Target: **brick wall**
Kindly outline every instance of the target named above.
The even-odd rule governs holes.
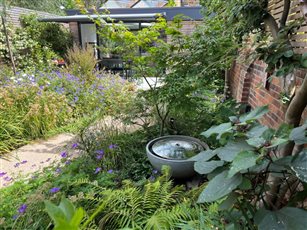
[[[196,26],[201,23],[203,22],[201,21],[182,21],[182,28],[180,30],[183,34],[188,35],[189,35],[194,31]]]
[[[273,128],[277,128],[284,120],[285,113],[288,105],[281,102],[280,95],[284,90],[284,80],[281,78],[271,77],[271,81],[267,82],[268,76],[265,71],[266,67],[266,64],[260,61],[256,61],[249,65],[248,65],[237,62],[234,63],[231,69],[230,76],[230,90],[233,97],[237,102],[241,102],[249,105],[253,108],[264,105],[269,105],[269,113],[265,115],[261,121],[263,124]],[[295,85],[297,89],[300,86],[307,72],[301,70],[295,72]],[[307,119],[307,109],[305,109],[303,118]]]

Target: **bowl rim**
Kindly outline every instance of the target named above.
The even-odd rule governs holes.
[[[151,150],[152,145],[156,142],[163,139],[168,138],[173,138],[175,137],[189,139],[201,145],[204,149],[204,151],[209,149],[209,146],[204,142],[196,138],[190,136],[180,135],[167,135],[159,137],[153,139],[147,143],[146,147],[146,151],[147,155],[149,154],[154,157],[161,160],[172,163],[194,162],[195,162],[195,160],[191,160],[191,158],[183,159],[179,160],[167,158],[161,157],[153,153]],[[196,155],[192,157],[194,157],[198,155],[197,153]]]

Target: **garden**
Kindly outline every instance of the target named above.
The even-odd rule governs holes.
[[[307,150],[307,121],[302,114],[306,107],[307,81],[305,77],[299,90],[288,102],[285,122],[276,129],[260,124],[261,118],[269,112],[267,104],[250,110],[246,105],[237,103],[230,97],[228,70],[244,51],[251,60],[259,59],[267,64],[267,72],[278,77],[284,77],[298,69],[303,70],[307,68],[307,55],[294,52],[290,42],[292,33],[305,23],[304,19],[286,24],[289,11],[285,0],[282,19],[279,27],[268,11],[268,1],[261,0],[229,1],[204,1],[203,22],[199,23],[192,34],[182,33],[183,17],[178,15],[169,23],[161,16],[150,26],[137,31],[130,31],[124,23],[108,21],[101,18],[92,19],[97,26],[99,36],[112,46],[98,48],[104,51],[116,53],[129,63],[134,79],[125,79],[117,74],[98,68],[94,48],[81,48],[73,44],[71,34],[60,24],[38,22],[35,15],[24,16],[21,20],[22,27],[16,29],[2,23],[0,37],[0,158],[10,161],[10,152],[37,139],[46,139],[60,133],[74,133],[78,138],[68,146],[69,150],[58,153],[60,160],[27,176],[13,178],[0,169],[0,177],[8,183],[0,189],[0,229],[49,229],[62,230],[93,229],[157,230],[180,229],[184,230],[209,229],[273,229],[304,230],[307,225]],[[192,178],[176,178],[172,166],[153,167],[146,154],[146,145],[157,137],[186,136],[196,138],[206,147],[186,159],[192,166],[194,174]],[[139,89],[136,82],[139,78],[148,83],[149,90]],[[65,67],[56,66],[55,59],[65,59]],[[86,9],[81,0],[75,5],[86,14]],[[147,80],[153,77],[162,84],[152,84]],[[138,55],[140,49],[147,55]]]

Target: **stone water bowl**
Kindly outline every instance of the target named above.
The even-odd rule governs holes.
[[[189,159],[197,155],[202,151],[209,149],[207,144],[195,138],[187,136],[175,135],[168,136],[163,136],[152,140],[147,144],[146,149],[147,155],[151,164],[152,164],[154,168],[161,172],[162,165],[168,165],[171,169],[171,173],[172,177],[180,179],[189,178],[195,175],[196,173],[194,170],[194,161]]]

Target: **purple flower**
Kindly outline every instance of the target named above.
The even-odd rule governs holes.
[[[110,144],[112,145],[109,145],[109,149],[113,149],[117,147],[118,146],[114,144]]]
[[[63,158],[69,157],[68,156],[67,152],[63,152],[59,155]]]
[[[94,174],[98,174],[102,169],[101,167],[97,167],[95,170]]]
[[[48,162],[52,159],[50,158],[49,158],[45,161]]]
[[[52,193],[56,193],[60,191],[60,188],[56,187],[55,187],[53,188],[52,188],[49,190],[51,194]]]
[[[58,168],[54,171],[57,173],[61,173],[62,169],[61,171],[61,168]]]
[[[16,220],[19,216],[20,215],[16,214],[11,218],[14,220]]]
[[[79,99],[79,97],[77,96],[74,97],[74,102],[76,103]]]
[[[6,172],[0,172],[0,177],[1,177],[7,174]]]
[[[68,160],[64,163],[67,165],[71,164],[71,160]]]
[[[22,160],[24,161],[20,162],[20,164],[25,164],[29,161],[26,160]]]
[[[18,212],[18,213],[22,214],[25,213],[26,209],[27,209],[27,205],[25,204],[23,204],[19,207]]]
[[[73,143],[71,147],[72,149],[76,149],[78,147],[78,143]]]
[[[113,173],[113,170],[111,169],[106,172],[110,174]]]
[[[151,172],[153,172],[153,174],[157,174],[158,172],[159,171],[155,169]]]
[[[7,176],[3,178],[4,180],[10,182],[8,181],[12,181],[12,178],[8,176]]]
[[[14,166],[15,168],[19,167],[20,163],[16,163]]]
[[[96,157],[97,160],[101,160],[103,158],[103,154],[98,154]]]
[[[104,150],[97,150],[96,153],[100,155],[103,155],[104,154]]]
[[[154,181],[155,179],[155,178],[152,174],[149,178],[150,181]]]

